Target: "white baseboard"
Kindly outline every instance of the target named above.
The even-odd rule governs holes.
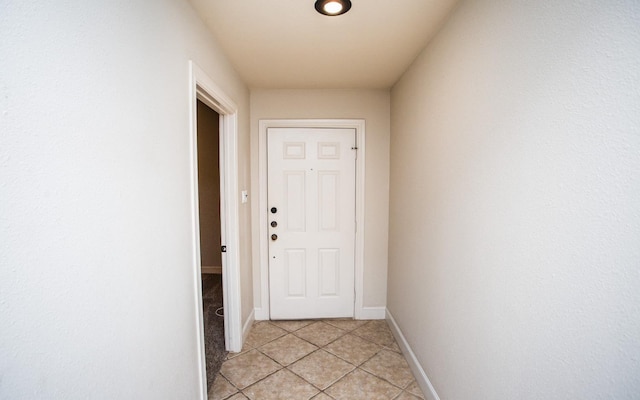
[[[385,319],[386,313],[386,307],[365,307],[361,309],[356,311],[355,319],[362,320],[378,320]],[[268,320],[270,319],[268,311],[266,308],[259,308],[257,307],[253,310],[256,321]]]
[[[416,379],[416,380],[427,400],[440,400],[440,399],[429,379],[409,345],[389,310],[386,310],[386,318],[389,324],[393,334],[407,361]]]
[[[355,319],[366,320],[385,319],[386,315],[386,307],[362,307],[360,310],[356,309],[355,315]]]
[[[204,274],[222,274],[222,267],[220,266],[202,266],[201,268],[201,272]]]
[[[269,315],[266,309],[264,308],[254,308],[254,313],[255,319],[256,321],[269,320]]]

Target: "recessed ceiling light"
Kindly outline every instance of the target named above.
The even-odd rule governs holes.
[[[347,12],[351,7],[351,0],[317,0],[315,3],[315,9],[320,13],[324,15],[331,16],[335,16],[343,14]]]

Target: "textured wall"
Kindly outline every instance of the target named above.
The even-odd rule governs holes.
[[[463,1],[437,36],[392,90],[391,176],[388,307],[442,399],[637,399],[640,391],[640,3],[636,1],[523,1]]]
[[[190,170],[189,58],[194,60],[240,106],[240,188],[248,186],[248,90],[230,66],[201,21],[186,2],[168,0],[127,2],[47,1],[0,1],[0,211],[0,399],[193,399],[198,397],[199,385],[191,221]],[[240,207],[243,273],[244,318],[251,310],[249,207]]]

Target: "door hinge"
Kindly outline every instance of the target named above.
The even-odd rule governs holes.
[[[221,246],[221,251],[222,253],[226,253],[227,251],[227,246]]]

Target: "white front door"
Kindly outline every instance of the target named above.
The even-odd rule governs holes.
[[[268,152],[269,278],[270,298],[270,314],[272,319],[290,319],[354,317],[355,199],[355,182],[356,136],[355,129],[311,128],[269,128],[267,132]]]

